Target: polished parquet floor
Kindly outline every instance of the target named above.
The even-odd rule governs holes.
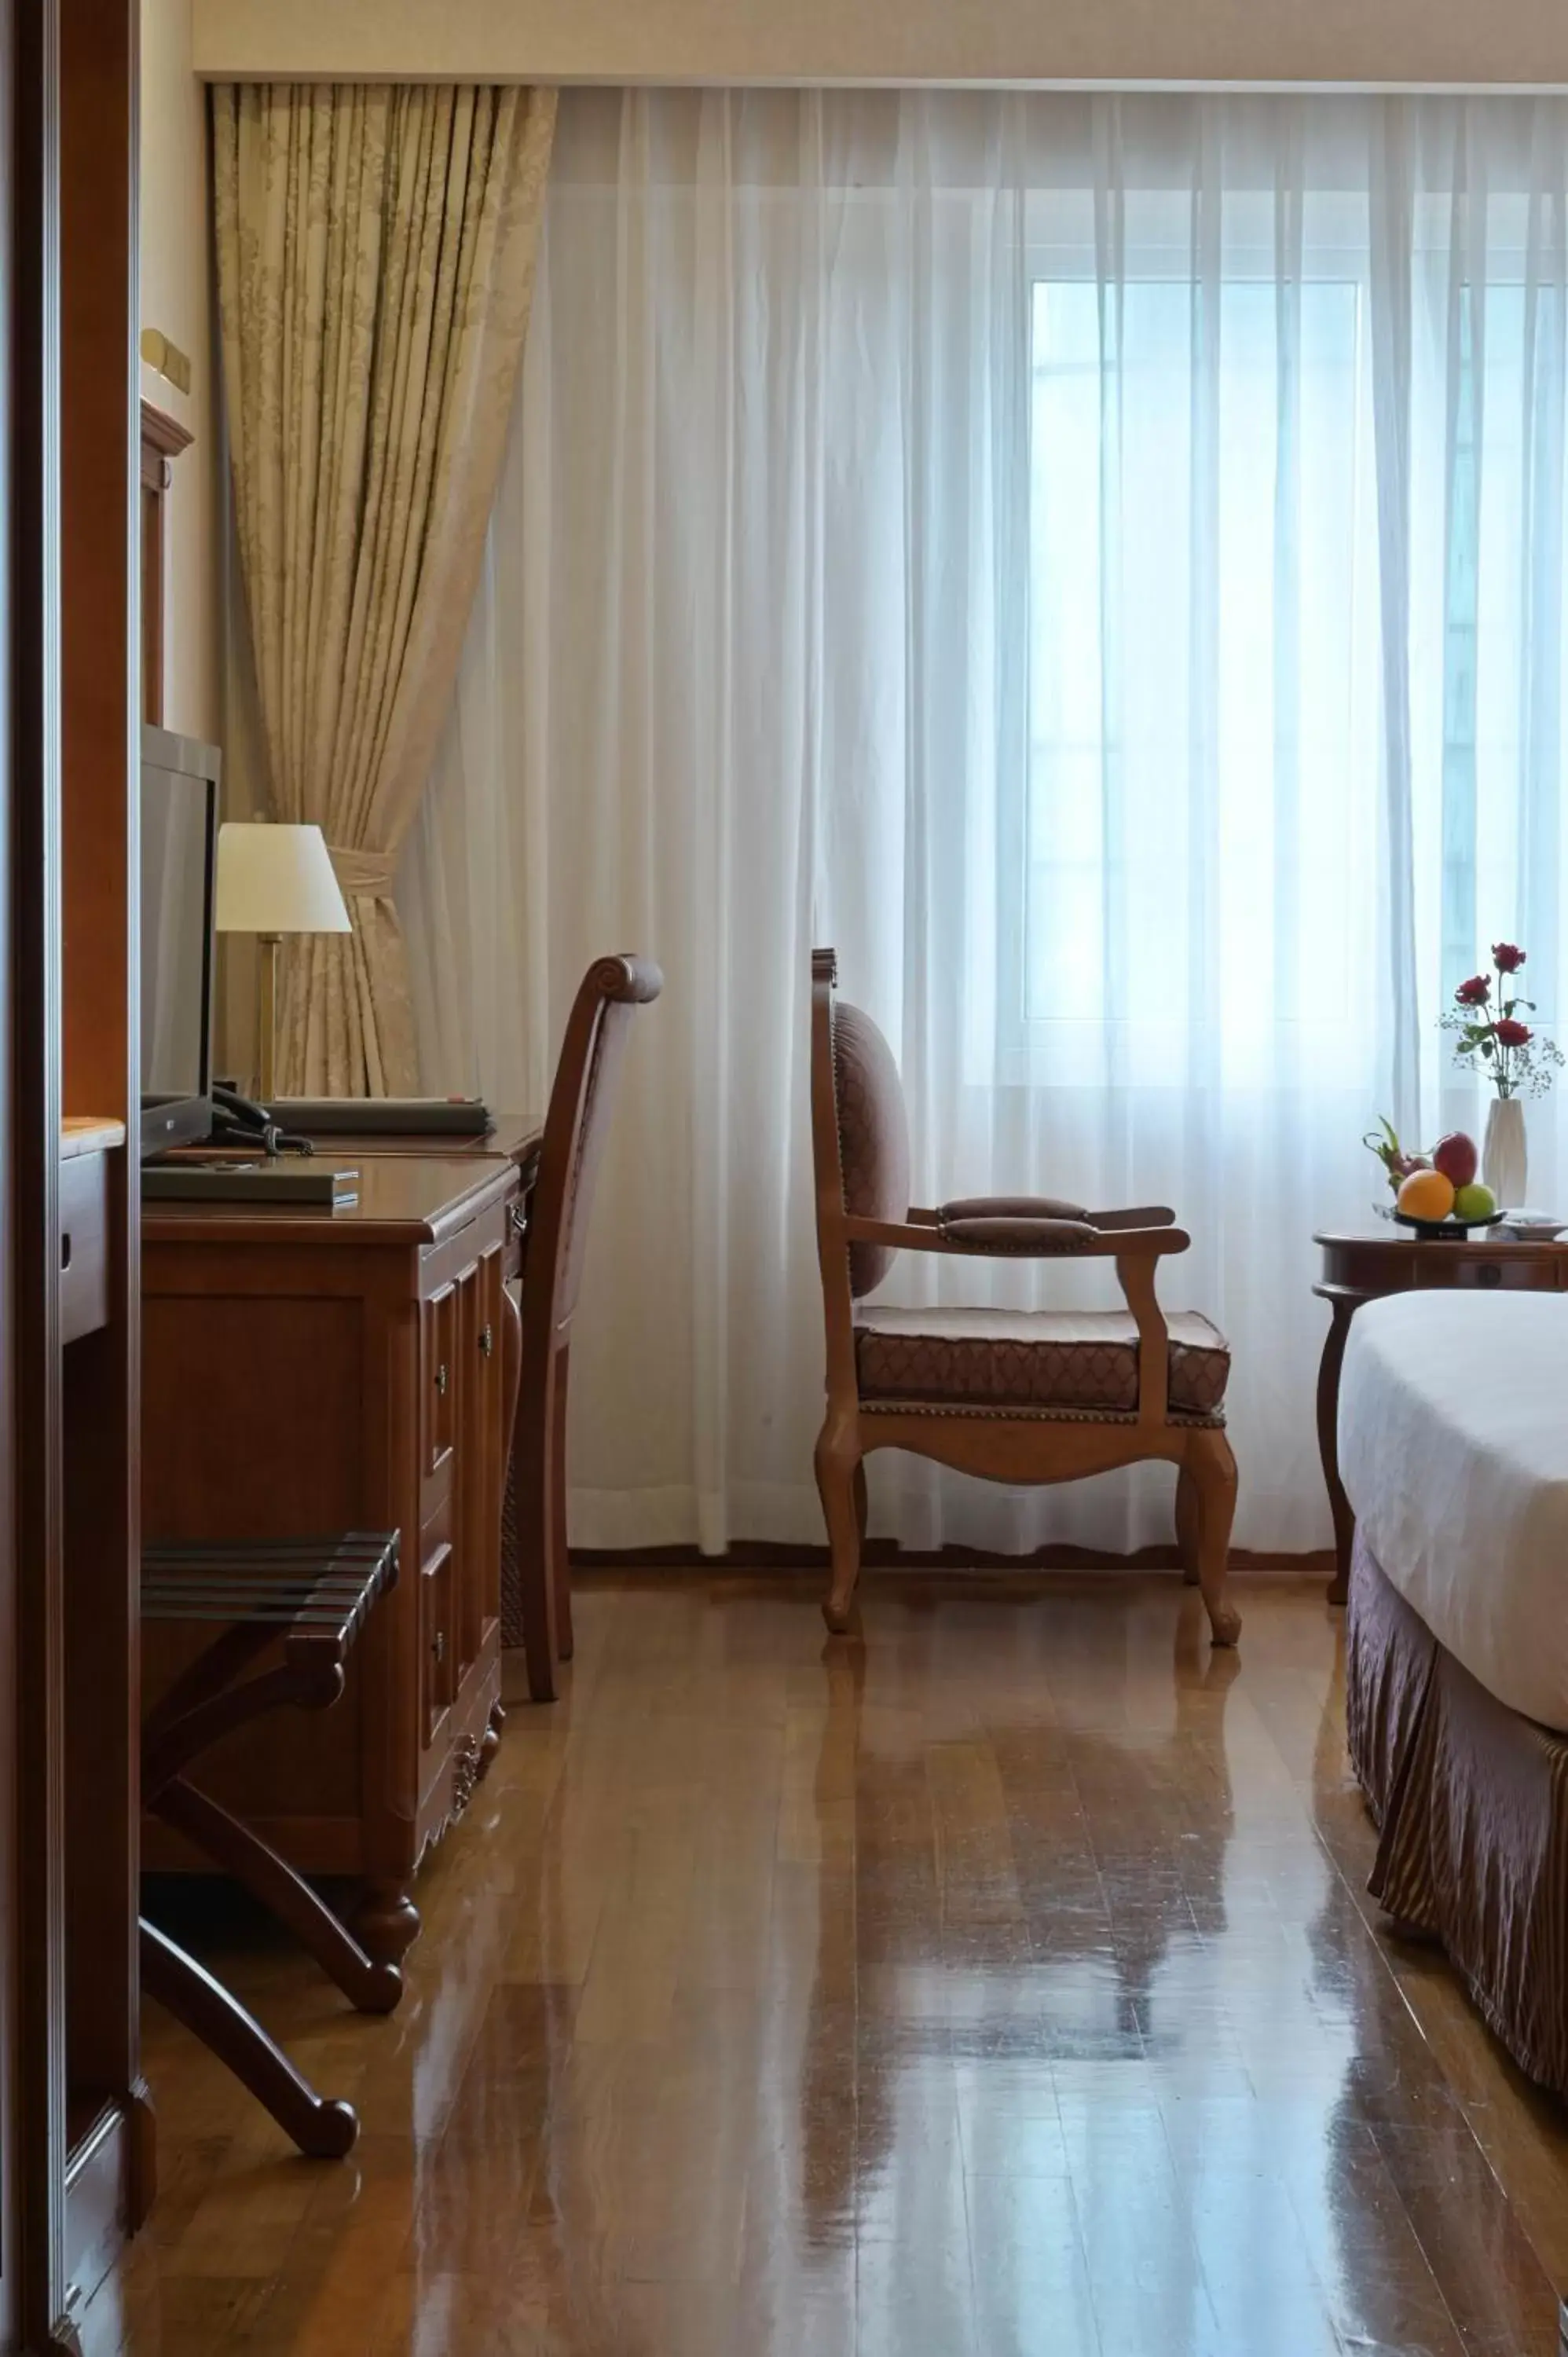
[[[272,2357],[1556,2357],[1558,2289],[1568,2288],[1568,2119],[1510,2072],[1434,1956],[1392,1939],[1361,1894],[1372,1841],[1342,1753],[1341,1624],[1315,1581],[1240,1580],[1241,1651],[1210,1655],[1198,1598],[1173,1577],[1081,1576],[1043,1581],[867,1580],[864,1644],[823,1643],[814,1580],[599,1579],[583,1585],[573,1690],[553,1711],[514,1707],[497,1769],[422,1885],[427,1924],[397,2017],[361,2020],[278,1941],[223,1913],[202,1934],[323,2089],[360,2105],[363,2139],[347,2164],[304,2163],[184,2033],[154,2014],[147,2028],[164,2191],[136,2253],[89,2313],[89,2355],[251,2352]]]

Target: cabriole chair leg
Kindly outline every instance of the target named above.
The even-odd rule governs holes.
[[[814,1461],[817,1484],[827,1527],[832,1563],[830,1590],[822,1608],[825,1623],[832,1633],[843,1634],[849,1627],[860,1566],[865,1478],[859,1451],[853,1439],[831,1424],[825,1426],[817,1444]]]
[[[1199,1560],[1201,1510],[1199,1491],[1190,1470],[1185,1464],[1178,1469],[1176,1500],[1176,1541],[1186,1585],[1196,1586],[1199,1581]]]
[[[1237,1465],[1226,1434],[1221,1430],[1208,1430],[1192,1435],[1187,1461],[1199,1499],[1198,1577],[1210,1623],[1212,1641],[1218,1646],[1234,1645],[1241,1630],[1240,1615],[1229,1599],[1227,1582],[1229,1547],[1238,1491]]]

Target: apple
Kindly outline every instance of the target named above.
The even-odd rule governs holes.
[[[1432,1152],[1432,1166],[1448,1178],[1456,1190],[1469,1187],[1476,1178],[1479,1157],[1476,1143],[1465,1133],[1451,1133],[1441,1138]]]
[[[1495,1196],[1490,1189],[1478,1180],[1458,1187],[1455,1192],[1454,1216],[1461,1222],[1479,1222],[1490,1220],[1498,1209]]]

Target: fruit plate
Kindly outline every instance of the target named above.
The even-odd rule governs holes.
[[[1394,1222],[1413,1230],[1418,1239],[1425,1241],[1463,1241],[1473,1230],[1496,1228],[1507,1219],[1508,1213],[1501,1209],[1480,1220],[1465,1221],[1450,1216],[1437,1222],[1423,1220],[1394,1208],[1388,1214]]]

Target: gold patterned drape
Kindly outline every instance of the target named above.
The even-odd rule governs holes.
[[[275,817],[321,824],[354,922],[350,935],[305,937],[288,945],[278,1026],[281,1093],[407,1093],[418,1085],[413,1024],[392,886],[400,847],[423,791],[472,601],[524,338],[555,112],[554,92],[511,87],[252,84],[213,90],[213,136],[219,287],[236,523]]]

